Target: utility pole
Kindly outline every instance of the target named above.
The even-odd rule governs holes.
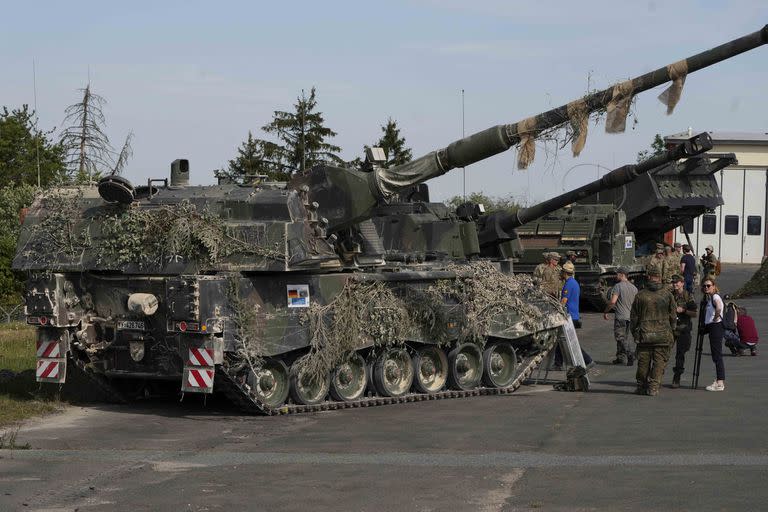
[[[461,101],[462,123],[462,138],[466,137],[465,136],[465,113],[464,90],[462,87],[461,92]],[[462,166],[463,190],[463,198],[466,203],[466,193],[466,168]]]
[[[36,78],[35,60],[33,58],[32,62],[33,80],[33,97],[34,101],[35,121],[35,131],[37,131],[37,118],[38,120],[37,103]],[[41,186],[41,177],[40,164],[39,145],[40,143],[38,134],[36,132],[35,136],[36,144],[36,156],[37,178],[37,185],[39,189]]]

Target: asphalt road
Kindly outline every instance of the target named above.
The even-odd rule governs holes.
[[[764,361],[767,356],[726,358],[726,392],[663,388],[658,397],[634,396],[634,368],[609,365],[615,350],[610,323],[597,314],[586,314],[579,340],[600,364],[591,371],[592,389],[587,393],[555,392],[550,384],[528,385],[512,395],[426,402],[289,417],[244,417],[223,405],[188,399],[185,403],[157,400],[124,406],[71,407],[60,414],[29,422],[18,432],[17,444],[30,443],[31,450],[0,450],[0,510],[416,510],[644,510],[763,510],[768,502],[768,426],[764,414],[768,401],[768,381]],[[734,291],[757,267],[727,266],[721,280],[725,292]],[[768,297],[739,301],[750,309],[762,332],[768,332]],[[714,368],[705,349],[700,387],[714,380]],[[693,354],[689,355],[684,385],[689,385]]]

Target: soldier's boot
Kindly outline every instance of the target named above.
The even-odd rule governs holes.
[[[635,394],[640,395],[646,395],[646,391],[645,387],[638,384],[634,392]]]
[[[649,396],[657,396],[659,392],[658,389],[659,388],[651,387],[648,389],[646,394]]]
[[[676,389],[680,387],[681,374],[675,373],[673,376],[673,380],[671,386],[672,388]]]

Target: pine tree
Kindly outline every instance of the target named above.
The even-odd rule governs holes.
[[[275,135],[282,144],[273,145],[274,154],[283,166],[292,171],[303,174],[309,169],[317,165],[329,163],[343,163],[337,155],[342,149],[326,141],[335,136],[336,132],[325,126],[322,113],[317,111],[316,89],[312,87],[309,97],[305,97],[304,90],[294,106],[294,112],[275,111],[272,122],[262,127],[264,131]]]
[[[246,139],[237,150],[237,156],[229,162],[229,167],[225,173],[232,179],[242,182],[247,181],[249,176],[265,175],[275,181],[287,181],[290,175],[275,158],[279,148],[274,143],[254,138],[250,130]]]
[[[651,157],[658,155],[662,153],[666,150],[666,145],[663,138],[660,134],[655,134],[653,142],[651,144],[651,149],[638,152],[637,157],[637,162],[639,163]]]
[[[386,167],[404,164],[412,160],[412,153],[411,149],[405,146],[405,138],[400,136],[400,131],[395,120],[389,117],[386,125],[381,127],[383,134],[375,146],[383,148],[387,156]]]

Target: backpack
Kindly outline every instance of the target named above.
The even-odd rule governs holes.
[[[721,263],[719,259],[718,259],[715,264],[715,267],[714,272],[716,276],[720,275],[722,269],[721,268]]]
[[[732,353],[736,354],[739,349],[740,340],[737,328],[738,316],[737,307],[734,302],[728,302],[725,307],[722,321],[722,325],[724,329],[724,342],[727,347],[729,347]]]
[[[730,330],[734,331],[737,330],[737,324],[738,318],[737,305],[733,302],[728,302],[725,307],[725,310],[723,316],[723,328],[726,330]]]

